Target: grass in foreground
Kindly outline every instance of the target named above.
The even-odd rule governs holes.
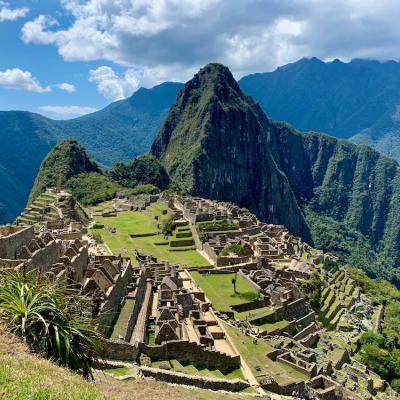
[[[254,398],[246,395],[228,394],[194,388],[176,387],[160,382],[141,380],[118,381],[102,373],[95,373],[95,383],[85,381],[82,377],[41,358],[29,353],[27,347],[14,337],[6,333],[0,325],[0,398],[10,400],[139,400],[143,399],[150,400],[158,400],[162,398],[172,398],[176,400],[249,400]]]
[[[220,311],[232,311],[229,306],[245,303],[257,299],[258,295],[257,291],[243,278],[237,274],[236,293],[234,291],[232,281],[235,275],[233,274],[200,274],[199,272],[193,271],[191,274],[196,283],[203,289],[206,295],[213,305],[213,308]]]
[[[37,357],[29,353],[27,347],[14,337],[5,333],[0,327],[0,398],[10,400],[45,400],[49,399],[64,400],[95,400],[104,398],[94,384],[84,380],[82,377],[67,370],[59,367],[49,361]]]

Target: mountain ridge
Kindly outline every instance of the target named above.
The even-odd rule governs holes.
[[[372,272],[397,275],[393,267],[400,264],[400,222],[398,216],[400,212],[400,169],[398,163],[365,146],[360,146],[322,134],[298,132],[287,123],[276,122],[267,117],[259,106],[243,93],[227,68],[217,64],[208,64],[185,85],[178,97],[151,148],[151,152],[163,162],[176,188],[193,195],[235,202],[253,212],[266,221],[286,225],[292,233],[302,235],[305,239],[310,228],[312,238],[321,225],[314,219],[331,220],[345,224],[346,234],[350,237],[356,233],[360,236],[353,240],[364,242],[354,244],[358,251],[366,241],[371,247],[372,253],[362,261],[366,269],[369,262],[375,262]],[[325,246],[325,250],[334,250],[338,245],[332,236],[330,246]],[[375,260],[375,253],[380,256]]]
[[[41,115],[26,111],[0,111],[0,129],[3,146],[0,156],[0,183],[2,187],[0,194],[0,223],[12,222],[25,206],[28,200],[29,193],[43,159],[57,143],[69,138],[78,140],[89,151],[91,155],[100,165],[109,167],[118,160],[128,161],[146,152],[167,112],[182,84],[170,82],[166,82],[151,89],[140,89],[129,98],[112,104],[97,112],[71,120],[60,121],[47,118]]]

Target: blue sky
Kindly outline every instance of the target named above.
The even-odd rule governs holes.
[[[98,93],[96,86],[88,80],[90,69],[95,69],[100,66],[110,64],[98,61],[88,62],[72,62],[64,61],[55,47],[46,45],[25,43],[21,38],[21,30],[25,22],[41,14],[57,15],[60,24],[68,23],[69,18],[61,8],[57,0],[22,0],[20,1],[12,1],[12,9],[20,7],[28,7],[30,10],[27,16],[13,20],[0,22],[0,65],[0,71],[16,68],[30,72],[45,87],[53,84],[66,82],[75,86],[75,91],[71,93],[55,88],[47,93],[36,93],[31,91],[10,89],[6,87],[0,87],[0,110],[27,110],[40,113],[53,118],[69,118],[79,115],[61,113],[45,112],[40,108],[48,106],[67,107],[71,105],[99,109],[111,102]]]
[[[113,101],[127,97],[141,86],[149,87],[167,80],[186,81],[203,65],[209,62],[221,62],[229,66],[237,78],[249,73],[269,71],[303,57],[318,57],[324,60],[340,59],[346,61],[356,58],[368,58],[382,60],[399,59],[400,27],[397,20],[400,13],[400,2],[388,0],[213,0],[0,0],[0,110],[20,109],[41,113],[53,118],[69,118],[101,108]]]

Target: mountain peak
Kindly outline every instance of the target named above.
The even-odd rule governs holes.
[[[65,185],[68,179],[83,172],[101,172],[97,164],[92,160],[90,158],[85,149],[75,140],[71,139],[67,139],[54,147],[48,154],[42,163],[30,195],[29,202],[32,202],[40,193],[44,192],[47,188],[61,186]]]
[[[306,234],[303,217],[286,178],[278,169],[269,146],[268,120],[259,108],[242,92],[228,68],[220,64],[208,64],[203,68],[185,85],[152,146],[151,153],[160,159],[172,179],[172,186],[175,190],[208,198],[234,202],[251,210],[255,210],[262,219],[272,222],[283,222],[296,234]],[[271,209],[270,204],[275,204]]]

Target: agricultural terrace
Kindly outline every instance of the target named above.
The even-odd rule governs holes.
[[[224,322],[222,322],[230,338],[234,344],[251,371],[255,376],[270,375],[281,385],[285,385],[290,383],[309,379],[308,376],[281,362],[274,362],[265,355],[274,349],[272,345],[263,340],[259,340],[255,343],[252,337],[246,335],[237,329]]]
[[[117,216],[113,217],[102,217],[100,213],[108,208],[98,207],[90,210],[93,216],[94,226],[100,228],[92,228],[92,233],[99,233],[106,246],[115,254],[120,254],[123,256],[131,258],[133,265],[138,265],[134,255],[134,250],[157,257],[158,259],[170,262],[175,264],[189,266],[206,266],[210,264],[197,252],[194,246],[170,246],[170,241],[177,237],[174,231],[171,237],[165,238],[160,234],[155,217],[162,223],[164,219],[168,218],[167,211],[167,206],[162,202],[157,202],[150,205],[146,210],[138,212],[134,211],[127,211],[119,212]],[[108,228],[115,228],[115,234]]]
[[[232,273],[226,274],[202,274],[196,271],[191,271],[192,277],[204,292],[213,305],[213,308],[220,311],[231,311],[230,306],[244,303],[258,299],[258,293],[243,277],[238,274],[236,277],[236,292],[234,292],[234,288],[231,280],[236,276]]]

